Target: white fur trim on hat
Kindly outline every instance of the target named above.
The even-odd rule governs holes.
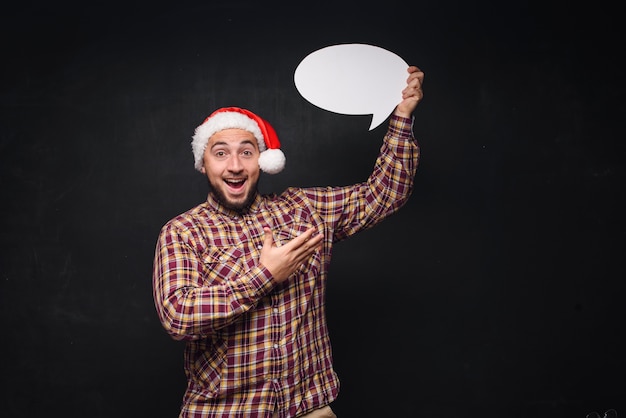
[[[237,112],[222,112],[214,115],[209,118],[202,124],[196,128],[192,143],[192,148],[194,156],[196,170],[200,171],[203,165],[203,156],[210,137],[217,132],[226,129],[236,128],[245,130],[252,133],[257,140],[260,152],[263,152],[266,148],[262,133],[257,123],[245,115]]]

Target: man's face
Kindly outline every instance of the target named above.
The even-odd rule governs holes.
[[[253,134],[245,130],[239,129],[225,129],[214,134],[210,137],[203,156],[203,166],[201,170],[208,178],[212,191],[220,202],[226,207],[239,211],[249,205],[254,198],[260,173],[258,161],[260,155],[257,141]]]

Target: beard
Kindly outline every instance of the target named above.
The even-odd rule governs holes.
[[[243,202],[235,202],[227,198],[219,187],[218,187],[210,181],[209,182],[211,192],[219,203],[226,208],[233,210],[237,212],[241,212],[248,208],[253,201],[257,193],[258,179],[250,188]]]

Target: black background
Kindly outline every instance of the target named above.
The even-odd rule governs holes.
[[[315,107],[298,95],[292,73],[306,54],[338,43],[366,43],[389,49],[425,71],[425,98],[416,111],[416,133],[423,149],[415,193],[399,213],[377,227],[336,246],[330,276],[327,306],[336,365],[343,387],[334,407],[339,417],[579,417],[613,408],[626,415],[624,320],[624,107],[623,42],[620,13],[598,2],[576,6],[571,2],[457,2],[447,0],[423,2],[387,1],[370,5],[353,2],[288,3],[268,1],[115,3],[99,1],[66,6],[60,3],[27,2],[3,7],[0,31],[2,49],[0,167],[2,191],[0,242],[0,312],[2,320],[0,415],[4,417],[176,417],[185,385],[181,344],[169,339],[158,323],[151,293],[152,256],[159,228],[170,218],[204,200],[207,181],[194,170],[190,142],[193,130],[216,107],[232,105],[249,108],[269,120],[279,133],[288,164],[280,175],[262,177],[261,191],[280,191],[290,185],[338,185],[365,180],[372,167],[386,124],[368,132],[370,117],[333,114]]]

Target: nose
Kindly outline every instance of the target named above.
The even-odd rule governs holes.
[[[233,154],[229,159],[227,167],[229,171],[234,172],[238,172],[242,170],[243,169],[243,165],[238,154]]]

